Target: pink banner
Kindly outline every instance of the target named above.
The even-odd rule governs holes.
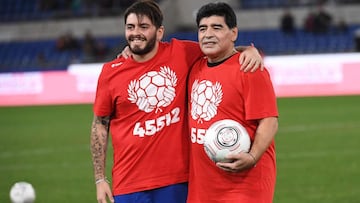
[[[265,60],[265,66],[269,69],[277,96],[280,97],[292,97],[315,96],[355,95],[360,94],[360,80],[358,79],[360,75],[360,54],[335,54],[303,55],[285,56],[267,57]]]
[[[13,106],[36,105],[72,104],[93,103],[99,70],[95,71],[92,70],[85,74],[69,71],[39,72],[17,73],[0,74],[0,106]]]
[[[352,95],[360,94],[360,54],[335,54],[313,55],[302,55],[265,57],[265,66],[269,69],[277,97],[294,97],[317,96]],[[97,83],[97,79],[103,64],[74,64],[69,67],[67,71],[39,72],[11,73],[0,74],[0,106],[50,105],[59,104],[84,104],[93,102]]]

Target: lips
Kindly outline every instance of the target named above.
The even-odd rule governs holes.
[[[217,43],[213,41],[212,41],[203,41],[202,44],[205,45],[213,45]]]
[[[146,40],[143,38],[130,38],[129,43],[130,44],[133,46],[140,46],[146,43]]]
[[[143,37],[137,36],[133,37],[129,37],[129,41],[136,42],[140,42],[145,41],[147,40]]]
[[[144,40],[140,40],[136,39],[134,40],[132,40],[130,41],[136,44],[144,42]]]

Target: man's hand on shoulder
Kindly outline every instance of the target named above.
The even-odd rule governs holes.
[[[257,48],[252,45],[253,46],[249,46],[241,52],[240,56],[239,61],[241,65],[240,70],[244,71],[245,72],[249,71],[253,72],[260,68],[261,71],[265,70],[264,69],[264,61],[262,57]]]

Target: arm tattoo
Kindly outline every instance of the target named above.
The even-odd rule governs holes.
[[[94,116],[94,118],[92,124],[90,141],[92,158],[94,170],[95,180],[97,180],[105,177],[105,172],[106,154],[109,134],[110,118],[110,116],[98,117],[100,116]]]

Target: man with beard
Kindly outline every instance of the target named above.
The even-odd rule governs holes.
[[[133,55],[127,59],[121,57],[105,64],[99,77],[94,106],[94,119],[92,123],[91,138],[91,148],[98,202],[103,203],[107,202],[107,197],[111,202],[132,203],[185,203],[187,194],[189,143],[186,114],[187,114],[186,92],[187,76],[191,66],[203,55],[197,42],[185,41],[173,39],[170,43],[160,42],[164,34],[164,29],[162,25],[163,15],[157,4],[152,1],[141,1],[135,3],[126,10],[124,15],[125,23],[125,36]],[[112,192],[105,176],[105,165],[108,140],[110,133],[112,137],[113,155],[112,182]],[[261,58],[256,49],[251,48],[246,51],[248,56],[244,63],[251,61],[260,62]]]

